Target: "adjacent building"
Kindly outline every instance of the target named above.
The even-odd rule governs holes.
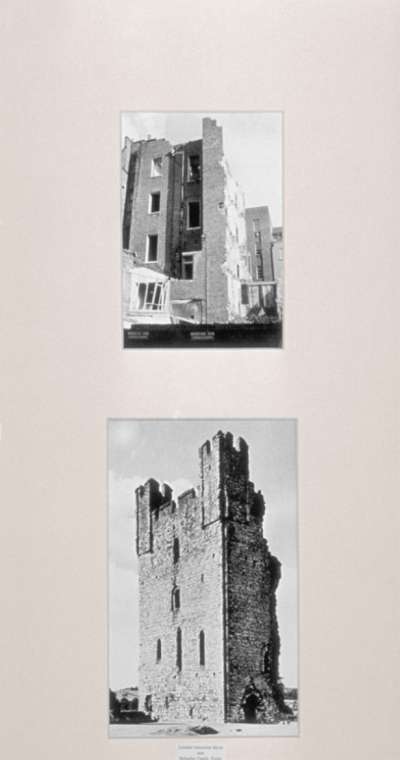
[[[249,479],[249,456],[247,443],[240,437],[235,446],[232,434],[220,431],[199,450],[200,486],[182,493],[175,501],[170,487],[151,479],[136,490],[136,510],[137,524],[136,547],[139,563],[139,600],[140,634],[139,682],[140,708],[163,720],[199,720],[272,722],[286,710],[278,677],[279,640],[275,594],[280,576],[280,563],[270,552],[263,534],[264,498]]]
[[[123,290],[124,327],[142,322],[159,324],[165,322],[222,323],[246,320],[251,309],[269,307],[276,291],[271,260],[271,224],[267,206],[246,210],[243,193],[232,176],[224,154],[222,128],[211,117],[202,120],[202,138],[175,146],[165,139],[152,139],[133,141],[126,137],[122,154],[122,204]],[[261,248],[255,245],[255,234],[259,239]]]

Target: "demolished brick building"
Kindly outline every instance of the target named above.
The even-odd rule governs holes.
[[[152,139],[133,141],[126,137],[122,154],[122,200],[123,306],[124,328],[139,322],[159,324],[173,322],[212,323],[245,322],[250,309],[258,306],[273,312],[276,287],[273,270],[271,225],[267,206],[246,210],[244,195],[232,176],[224,154],[222,129],[215,120],[207,117],[202,119],[202,138],[175,146],[165,139]]]
[[[276,612],[276,590],[280,576],[280,563],[270,552],[263,534],[264,498],[249,479],[249,460],[247,443],[240,437],[235,446],[232,434],[219,432],[200,447],[200,487],[185,492],[174,500],[171,488],[152,479],[136,489],[136,511],[137,525],[136,548],[139,560],[139,606],[140,628],[139,689],[140,707],[161,720],[195,719],[222,722],[274,722],[286,711],[279,684],[278,662],[280,645]]]

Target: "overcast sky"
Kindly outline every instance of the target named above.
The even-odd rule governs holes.
[[[175,498],[186,489],[199,484],[198,448],[220,429],[243,437],[249,445],[250,477],[263,493],[266,501],[264,531],[270,550],[282,563],[282,576],[278,589],[278,618],[281,640],[280,674],[287,686],[297,685],[297,512],[296,502],[297,484],[296,424],[294,420],[238,420],[213,419],[209,420],[110,420],[108,434],[109,491],[109,662],[110,688],[115,689],[138,684],[138,581],[135,545],[136,524],[135,519],[134,489],[151,477],[167,482],[173,487]]]
[[[134,140],[145,139],[149,137],[164,138],[175,144],[202,138],[202,117],[207,116],[216,119],[218,124],[223,127],[223,139],[224,151],[232,173],[244,192],[247,207],[263,205],[269,206],[273,226],[281,226],[282,222],[282,114],[278,112],[210,112],[148,113],[126,112],[121,114],[121,133],[122,145],[126,135]]]

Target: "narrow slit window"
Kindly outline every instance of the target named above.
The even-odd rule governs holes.
[[[158,235],[154,234],[148,235],[147,244],[148,242],[147,253],[147,262],[156,262],[158,257]]]
[[[180,592],[177,588],[173,590],[172,595],[172,609],[175,611],[180,609]]]
[[[177,645],[176,654],[176,662],[177,668],[180,672],[182,668],[182,633],[180,628],[177,629],[176,642],[176,647]]]
[[[161,640],[159,639],[157,640],[156,653],[156,658],[157,662],[161,661],[162,651]]]
[[[200,201],[188,201],[188,229],[194,229],[200,227]]]
[[[205,636],[204,631],[200,631],[199,638],[199,664],[202,666],[206,665],[205,664]]]
[[[180,554],[179,539],[177,538],[175,538],[173,544],[173,557],[174,563],[177,563],[179,559]]]
[[[150,198],[149,209],[150,213],[158,213],[160,210],[160,192],[150,193]]]

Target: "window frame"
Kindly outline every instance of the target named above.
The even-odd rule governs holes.
[[[192,200],[187,201],[187,222],[186,226],[187,230],[196,230],[201,229],[201,201],[196,199],[192,199]],[[190,206],[195,204],[199,205],[198,206],[199,212],[199,224],[194,226],[190,226]]]
[[[194,277],[194,254],[190,252],[182,252],[182,279],[188,281],[193,281]],[[185,267],[191,267],[191,277],[185,276]]]
[[[161,192],[159,191],[153,191],[155,192],[150,192],[149,196],[149,200],[148,213],[151,214],[158,214],[160,213],[161,205]],[[159,209],[155,210],[152,208],[153,204],[153,199],[158,196],[158,208]]]
[[[201,182],[201,155],[198,153],[188,154],[187,163],[187,182]],[[192,169],[191,159],[198,159],[198,166],[193,176]],[[195,175],[197,171],[197,177]]]
[[[146,245],[146,263],[157,263],[158,261],[158,239],[159,237],[158,233],[149,233],[151,234],[147,234]],[[152,238],[156,238],[157,243],[156,244],[156,258],[154,259],[150,259],[149,254],[150,256],[150,239]]]
[[[152,157],[151,162],[151,170],[150,175],[152,178],[156,177],[160,177],[162,174],[162,156],[160,155],[161,156],[156,156]],[[157,163],[155,162],[159,162],[159,168],[157,168]]]

